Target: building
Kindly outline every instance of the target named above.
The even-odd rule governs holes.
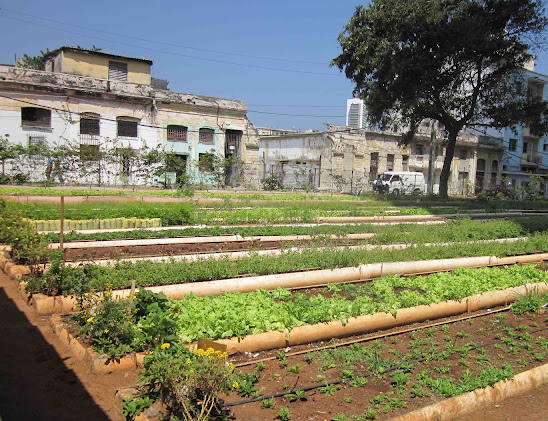
[[[365,105],[363,100],[354,98],[347,100],[346,117],[346,126],[350,127],[357,128],[365,129],[369,127],[367,120],[367,113]]]
[[[246,162],[248,149],[252,155],[258,151],[256,133],[246,115],[246,104],[242,101],[169,91],[166,82],[151,77],[152,60],[128,57],[72,47],[63,47],[46,54],[45,71],[0,65],[0,117],[2,121],[2,135],[8,135],[10,141],[30,148],[30,154],[6,163],[6,173],[33,181],[55,178],[63,182],[116,185],[128,184],[139,185],[153,184],[161,180],[173,182],[176,176],[187,174],[197,182],[212,185],[238,184],[244,167],[235,163]],[[222,180],[212,172],[212,165],[218,159],[232,158]]]
[[[542,180],[545,180],[548,173],[548,136],[539,136],[531,131],[528,127],[523,127],[519,126],[513,130],[509,128],[503,131],[505,152],[502,163],[502,176],[506,182],[515,188],[522,188],[527,186],[534,181],[531,177],[537,177],[541,182],[541,188],[546,194],[546,183]],[[529,94],[542,99],[548,102],[548,75],[541,74],[534,71],[534,66],[530,66],[529,68],[524,70],[523,74]]]
[[[262,159],[262,178],[277,175],[283,185],[287,188],[315,191],[333,191],[352,193],[371,190],[373,181],[384,171],[418,171],[423,173],[427,180],[431,149],[433,153],[434,181],[433,189],[435,194],[439,189],[439,180],[445,154],[443,134],[441,130],[431,148],[430,123],[426,121],[420,128],[412,145],[401,147],[398,134],[377,131],[351,128],[346,126],[327,125],[327,131],[316,133],[302,133],[260,137],[259,155]],[[449,193],[453,195],[472,195],[476,190],[476,183],[479,179],[482,189],[490,182],[500,181],[500,164],[503,154],[503,146],[502,139],[483,136],[463,135],[458,138],[449,184]],[[484,166],[478,167],[478,162],[485,162]]]

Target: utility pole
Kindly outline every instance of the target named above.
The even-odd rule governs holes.
[[[434,176],[435,168],[435,156],[434,152],[435,148],[436,132],[436,121],[431,119],[431,123],[430,127],[431,131],[430,136],[429,162],[428,170],[427,193],[429,196],[433,195]]]

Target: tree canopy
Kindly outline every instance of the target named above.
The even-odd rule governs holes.
[[[445,159],[440,178],[440,195],[447,198],[447,187],[457,136],[462,129],[475,126],[510,127],[519,124],[527,125],[539,134],[548,131],[548,103],[533,95],[528,95],[526,82],[521,69],[534,57],[533,52],[543,47],[543,36],[548,24],[543,0],[372,0],[370,7],[359,6],[338,39],[343,52],[331,62],[339,68],[355,83],[354,96],[364,99],[370,121],[383,129],[390,129],[404,133],[403,140],[408,143],[414,136],[419,123],[425,119],[437,120],[444,125],[448,138]]]

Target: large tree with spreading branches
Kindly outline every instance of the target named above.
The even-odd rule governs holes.
[[[525,125],[540,136],[548,130],[548,102],[528,93],[522,68],[534,58],[534,52],[543,47],[545,32],[548,24],[544,0],[372,0],[369,7],[358,6],[345,29],[338,37],[343,52],[332,61],[332,65],[339,67],[355,84],[354,95],[365,100],[370,122],[384,129],[391,129],[403,133],[401,142],[408,143],[412,140],[421,121],[425,119],[438,120],[445,128],[448,138],[444,163],[440,177],[440,197],[447,197],[450,171],[458,134],[464,129],[476,126],[501,128]]]

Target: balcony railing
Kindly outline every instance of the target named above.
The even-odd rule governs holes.
[[[521,165],[535,165],[535,166],[539,165],[543,165],[543,157],[539,155],[535,154],[532,154],[526,153],[521,155]]]

